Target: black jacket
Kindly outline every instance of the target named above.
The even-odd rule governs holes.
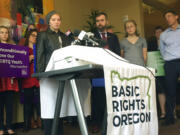
[[[71,39],[68,37],[63,33],[59,31],[58,33],[55,32],[49,29],[46,30],[48,31],[40,32],[38,35],[37,41],[36,54],[36,72],[44,72],[49,61],[52,53],[53,53],[53,51],[60,48],[61,46],[59,40],[59,36],[61,37],[62,41],[62,47],[64,47],[71,44]]]
[[[112,33],[107,32],[107,43],[109,47],[110,50],[118,55],[120,55],[120,46],[119,41],[116,35]],[[95,38],[101,39],[101,36],[99,32],[97,30],[94,34]]]

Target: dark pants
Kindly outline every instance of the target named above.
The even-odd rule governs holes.
[[[13,111],[13,100],[14,102],[13,97],[14,92],[12,91],[6,91],[4,92],[0,92],[0,130],[4,130],[4,123],[3,125],[4,121],[4,110],[5,108],[6,116],[6,123],[7,129],[12,129],[12,125]]]
[[[177,83],[178,76],[180,75],[180,59],[178,60],[166,61],[165,64],[164,69],[165,67],[165,71],[166,77],[165,75],[166,83],[166,92],[167,108],[166,107],[167,112],[166,113],[167,121],[171,121],[174,122],[174,117],[173,113],[175,108],[176,101],[176,97]]]
[[[54,119],[43,119],[44,125],[44,135],[51,135],[53,120]],[[63,135],[64,134],[63,127],[63,120],[59,118],[59,123],[58,128],[59,126],[57,133],[57,135]]]
[[[106,104],[106,99],[105,88],[103,87],[93,87],[91,98],[92,98],[92,117],[93,125],[100,126],[101,128],[102,124],[104,117],[105,110]]]
[[[31,87],[33,88],[25,88],[24,91],[24,117],[25,127],[28,128],[29,126],[30,120],[33,116],[34,112],[34,108],[36,109],[37,115],[38,116],[40,117],[40,99],[39,88],[35,87]],[[35,104],[34,100],[35,96],[37,99],[35,100],[37,100]]]
[[[101,135],[106,135],[107,133],[107,105],[105,108],[104,118],[103,119],[102,128]]]

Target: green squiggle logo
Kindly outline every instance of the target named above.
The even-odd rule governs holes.
[[[121,77],[118,71],[112,70],[111,73],[111,83],[113,83],[113,75],[118,75],[118,79],[121,81],[127,80],[128,81],[134,80],[140,78],[148,79],[148,81],[149,81],[147,94],[148,98],[148,105],[150,110],[150,99],[151,97],[149,93],[151,84],[151,79],[147,76],[139,75],[129,78],[125,78],[127,77],[121,78]]]

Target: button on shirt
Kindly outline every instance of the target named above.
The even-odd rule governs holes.
[[[162,33],[160,37],[160,50],[164,60],[168,61],[178,59],[180,59],[180,25],[177,25],[179,26],[175,29],[177,30],[171,30],[173,29],[169,28]]]

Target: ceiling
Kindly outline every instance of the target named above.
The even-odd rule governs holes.
[[[178,2],[178,0],[156,0],[160,2],[161,2],[166,5],[169,5],[174,4]]]
[[[144,4],[151,6],[153,8],[164,12],[165,11],[169,9],[171,9],[179,13],[180,13],[180,0],[142,0]]]

